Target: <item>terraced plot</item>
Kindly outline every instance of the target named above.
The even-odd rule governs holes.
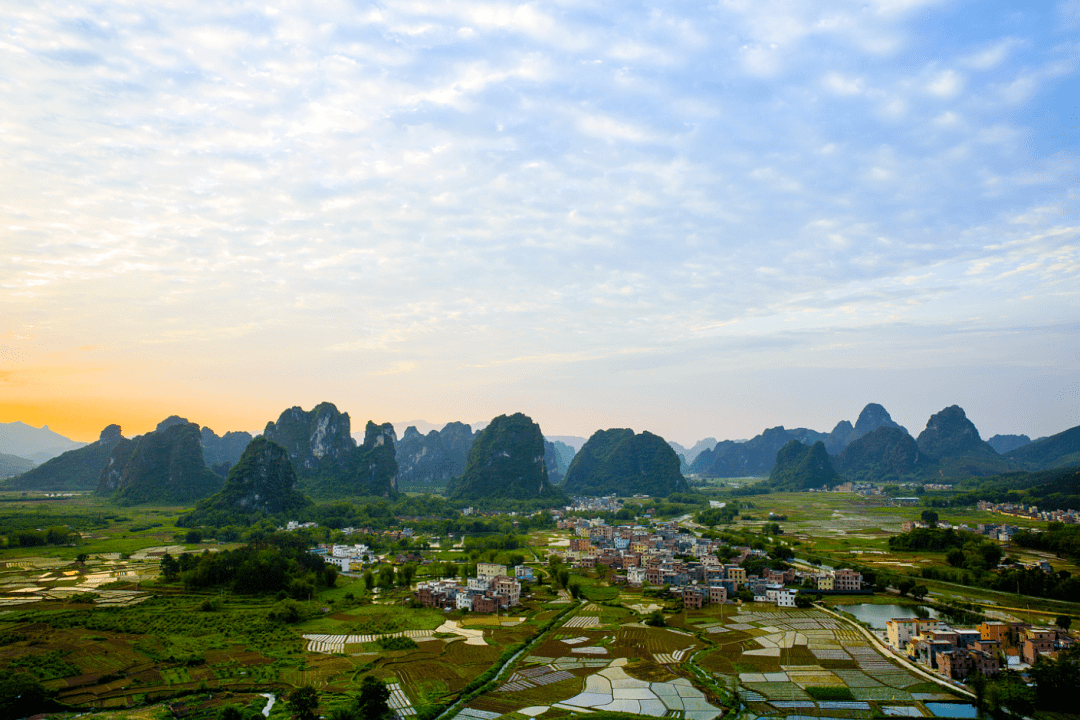
[[[755,610],[733,613],[720,624],[710,618],[703,628],[721,648],[702,658],[700,664],[718,675],[736,675],[741,699],[759,716],[788,716],[793,713],[853,718],[864,717],[870,712],[900,716],[930,715],[921,704],[923,700],[904,689],[925,682],[870,646],[866,638],[853,628],[817,610]],[[854,701],[815,701],[805,690],[813,687],[848,687],[854,697]]]

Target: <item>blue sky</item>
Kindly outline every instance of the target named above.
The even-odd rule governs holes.
[[[0,19],[0,291],[4,420],[37,420],[85,440],[109,421],[139,433],[173,411],[220,430],[257,429],[287,406],[331,400],[358,420],[470,420],[523,410],[551,434],[587,435],[597,428],[630,425],[688,444],[703,436],[746,438],[776,424],[828,429],[875,400],[916,434],[932,412],[958,402],[984,433],[1050,434],[1078,424],[1078,273],[1080,269],[1080,3],[738,1],[701,4],[417,2],[394,3],[5,3]]]

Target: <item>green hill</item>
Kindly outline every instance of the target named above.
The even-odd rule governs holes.
[[[689,487],[680,470],[679,458],[675,451],[663,438],[648,432],[636,434],[630,429],[608,429],[595,432],[570,463],[562,488],[566,493],[574,495],[604,495],[616,493],[625,496],[637,494],[665,497],[673,492],[687,491]]]
[[[120,426],[113,424],[102,430],[98,441],[63,453],[30,470],[19,475],[8,482],[6,487],[19,490],[93,490],[97,488],[99,478],[114,447],[123,440]]]
[[[151,503],[164,504],[186,504],[208,496],[220,489],[222,485],[221,478],[206,467],[203,457],[199,425],[184,421],[169,424],[167,420],[158,429],[117,448],[123,456],[130,447],[130,454],[125,462],[102,473],[103,478],[118,471],[118,479],[111,497],[122,506]],[[110,483],[99,483],[99,493],[109,493]]]
[[[768,481],[771,486],[777,489],[794,491],[833,486],[841,482],[842,478],[836,472],[823,442],[819,441],[809,447],[793,439],[777,452],[776,462]]]
[[[1057,468],[1075,465],[1080,465],[1080,425],[1052,436],[1041,439],[1011,451],[1005,454],[1006,458],[1035,470]]]
[[[177,524],[182,527],[237,525],[247,525],[264,516],[276,516],[299,512],[314,503],[296,490],[298,478],[287,452],[283,447],[263,437],[257,437],[250,442],[239,460],[231,469],[221,490],[212,496],[198,502],[194,511],[182,517]]]
[[[25,472],[34,468],[35,464],[33,461],[14,455],[0,453],[0,478],[8,478]]]
[[[453,479],[448,488],[450,498],[469,500],[490,498],[513,500],[524,500],[550,498],[556,500],[565,496],[550,483],[545,462],[544,438],[539,426],[523,414],[517,413],[511,416],[499,415],[477,435],[469,451],[464,472],[461,477]]]
[[[396,456],[396,436],[392,424],[376,425],[369,421],[365,429],[365,441],[359,447],[351,435],[351,421],[348,413],[339,412],[334,403],[322,402],[309,412],[295,406],[283,412],[277,421],[268,423],[262,436],[285,448],[299,480],[299,490],[319,499],[328,499],[370,495],[396,498],[398,467]]]
[[[915,440],[903,429],[887,426],[880,426],[875,430],[858,438],[848,445],[835,459],[835,469],[849,481],[898,481],[900,477],[910,476],[933,465],[933,461],[922,454]]]
[[[377,425],[369,420],[366,426],[364,443],[355,450],[355,486],[352,492],[357,495],[369,496],[374,495],[392,498],[398,495],[397,484],[398,466],[395,455],[395,432],[392,423]]]

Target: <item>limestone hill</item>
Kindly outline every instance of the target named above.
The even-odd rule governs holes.
[[[294,514],[313,504],[311,500],[296,490],[298,479],[286,449],[264,437],[257,437],[250,443],[237,463],[232,467],[221,490],[214,495],[199,502],[193,512],[181,518],[177,524],[186,527],[202,525],[218,526],[235,524],[246,525],[266,516]]]
[[[805,445],[793,439],[778,451],[774,468],[770,473],[769,484],[776,489],[793,491],[834,486],[842,480],[833,467],[831,459],[823,443],[819,441],[810,446]]]
[[[680,471],[679,458],[674,449],[660,437],[648,432],[636,434],[630,429],[608,429],[595,432],[574,458],[568,470],[563,490],[572,495],[604,495],[616,493],[625,496],[637,494],[665,497],[673,492],[686,491],[689,486]]]
[[[464,473],[449,485],[448,494],[451,498],[472,500],[490,498],[525,500],[550,498],[554,500],[562,498],[562,493],[549,482],[545,458],[545,441],[539,426],[523,413],[501,415],[492,420],[477,436],[470,449]]]
[[[133,440],[126,440],[116,443],[99,478],[98,494],[107,495],[121,505],[154,504],[187,504],[208,496],[222,487],[222,480],[205,466],[199,428],[194,422],[167,422],[158,425],[158,429]]]

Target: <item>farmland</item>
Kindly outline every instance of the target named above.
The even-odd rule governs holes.
[[[684,610],[681,602],[612,583],[606,569],[573,571],[574,599],[565,588],[536,582],[522,595],[522,604],[496,616],[409,606],[408,587],[370,588],[359,575],[344,575],[298,599],[234,593],[222,587],[196,591],[158,576],[163,554],[224,552],[239,545],[194,539],[174,523],[180,508],[115,509],[85,496],[47,503],[9,497],[2,507],[8,522],[30,527],[70,526],[83,536],[81,545],[0,548],[0,672],[32,672],[66,707],[160,720],[166,700],[184,717],[208,718],[225,703],[262,710],[268,695],[280,696],[304,685],[317,689],[323,714],[348,704],[365,676],[375,676],[391,687],[392,706],[404,717],[431,718],[448,706],[466,720],[539,717],[551,720],[591,712],[713,720],[737,707],[761,717],[799,715],[851,718],[929,715],[928,702],[958,700],[956,693],[887,657],[850,622],[818,609],[779,609],[758,602]],[[850,496],[777,494],[759,497],[730,528],[758,533],[769,511],[786,516],[783,536],[803,563],[815,558],[840,566],[845,560],[887,569],[945,562],[933,554],[889,553],[886,539],[917,512]],[[506,562],[518,555],[541,576],[548,572],[547,556],[570,545],[567,531],[533,531],[515,551],[483,550],[484,559]],[[983,601],[996,612],[1044,623],[1062,606],[1075,615],[1075,604],[1024,599],[1023,608],[983,591],[940,587],[935,594]],[[479,556],[458,540],[445,539],[425,555],[435,562],[418,568],[417,580],[428,578],[445,562],[466,564]],[[977,522],[980,517],[964,510],[943,512],[943,520]],[[861,596],[859,602],[897,602],[895,595]],[[282,620],[281,603],[293,603],[296,617]],[[283,702],[268,711],[272,719],[288,716]],[[644,624],[658,609],[666,628]],[[411,641],[383,646],[393,636]]]

